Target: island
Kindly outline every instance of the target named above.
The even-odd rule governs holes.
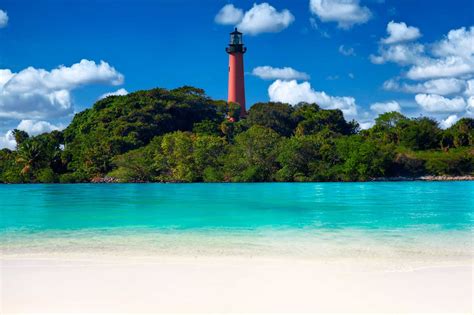
[[[76,114],[69,126],[62,131],[54,131],[32,137],[22,130],[13,130],[17,146],[16,150],[0,149],[0,183],[71,183],[94,182],[290,182],[386,180],[395,179],[471,179],[474,171],[474,119],[463,118],[446,130],[440,129],[436,121],[427,117],[409,118],[397,112],[389,112],[379,115],[371,129],[361,130],[357,121],[347,121],[339,109],[323,109],[316,104],[301,103],[294,106],[287,104],[270,102],[254,104],[242,118],[240,106],[235,103],[210,99],[202,89],[186,86],[170,90],[159,88],[139,91],[122,96],[110,96],[96,102],[93,107]]]

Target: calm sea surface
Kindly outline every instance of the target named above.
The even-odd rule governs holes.
[[[456,257],[472,256],[474,212],[474,182],[375,182],[370,183],[279,183],[247,184],[129,184],[23,185],[0,185],[0,251],[5,255],[22,253],[95,251],[99,253],[108,251],[149,253],[162,252],[177,254],[257,254],[263,252],[282,254],[320,256],[329,255],[409,255]]]

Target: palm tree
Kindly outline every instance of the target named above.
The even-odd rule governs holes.
[[[14,129],[12,132],[13,135],[17,144],[17,147],[19,147],[22,143],[28,139],[29,139],[29,137],[28,133],[22,130]]]
[[[28,141],[21,144],[17,152],[17,163],[21,163],[23,166],[21,173],[23,175],[28,174],[35,165],[39,162],[41,154],[41,148],[38,142]]]

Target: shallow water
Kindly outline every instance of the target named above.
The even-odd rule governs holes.
[[[23,185],[0,185],[0,248],[3,255],[50,252],[127,252],[133,254],[165,254],[218,255],[293,255],[324,257],[412,257],[441,259],[472,258],[474,211],[474,182],[373,182],[367,183],[273,183],[251,184],[129,184]]]

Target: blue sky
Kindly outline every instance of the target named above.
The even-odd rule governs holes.
[[[202,88],[213,98],[227,99],[227,55],[224,50],[228,40],[228,34],[236,24],[244,31],[244,40],[248,48],[245,58],[247,106],[259,101],[316,101],[326,108],[341,108],[348,119],[356,119],[367,127],[379,113],[394,109],[410,116],[426,115],[435,118],[445,127],[460,118],[473,115],[474,37],[474,5],[472,0],[437,1],[413,0],[302,0],[294,1],[272,0],[265,2],[252,1],[182,0],[43,0],[1,0],[0,11],[0,147],[13,146],[7,130],[20,126],[32,134],[66,126],[74,113],[90,106],[103,94],[120,90],[124,93],[156,87],[175,88],[186,84]]]

